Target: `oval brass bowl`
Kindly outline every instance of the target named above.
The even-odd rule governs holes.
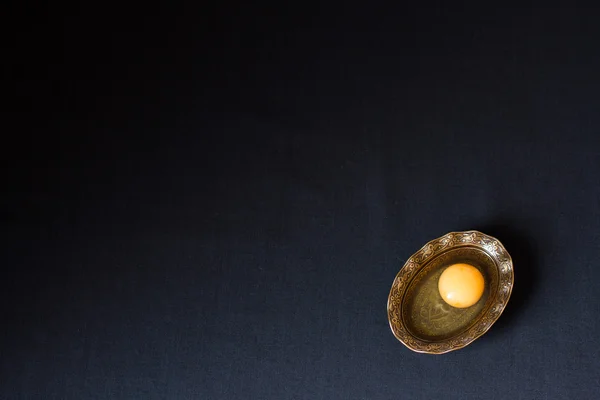
[[[428,243],[409,258],[394,280],[388,299],[387,309],[390,326],[396,338],[410,349],[421,353],[440,354],[463,348],[484,334],[501,315],[511,295],[514,279],[512,259],[502,244],[496,239],[477,231],[449,233]],[[452,307],[444,302],[439,293],[438,280],[446,266],[461,262],[471,264],[481,271],[485,279],[485,290],[480,300],[473,306],[461,309]]]

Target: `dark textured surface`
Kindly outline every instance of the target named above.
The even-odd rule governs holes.
[[[559,9],[529,10],[342,9],[280,10],[234,7],[211,10],[157,10],[154,18],[105,9],[56,11],[56,18],[38,16],[14,33],[21,41],[13,58],[18,125],[12,126],[15,142],[2,148],[8,192],[3,196],[0,378],[0,399],[565,399],[594,399],[599,392],[600,236],[600,59],[596,11]],[[449,231],[475,229],[498,237],[514,256],[515,288],[507,310],[490,332],[463,350],[438,357],[411,353],[391,335],[386,317],[387,291],[404,260],[426,242]]]

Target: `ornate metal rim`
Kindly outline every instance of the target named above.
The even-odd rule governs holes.
[[[390,327],[395,337],[407,347],[415,352],[433,354],[441,354],[460,349],[468,345],[486,333],[503,312],[509,300],[514,283],[514,275],[512,258],[498,239],[473,230],[461,232],[452,232],[429,242],[409,258],[394,279],[388,298],[387,310]],[[433,342],[423,340],[411,334],[405,325],[401,314],[405,293],[412,280],[416,275],[428,262],[441,253],[450,249],[465,246],[475,246],[486,252],[494,261],[498,270],[498,288],[489,307],[482,317],[469,328],[457,336],[446,340]]]

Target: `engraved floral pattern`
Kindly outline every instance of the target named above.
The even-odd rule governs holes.
[[[388,299],[387,311],[391,329],[397,339],[413,351],[425,353],[440,354],[462,348],[474,341],[486,332],[499,317],[506,306],[511,294],[514,280],[513,265],[511,257],[501,243],[496,239],[477,231],[468,231],[466,232],[452,232],[445,235],[428,243],[407,260],[404,266],[399,272],[394,280]],[[402,316],[405,294],[409,284],[420,270],[427,264],[427,260],[431,259],[445,250],[453,247],[474,245],[482,249],[492,257],[498,269],[498,291],[494,294],[492,305],[479,321],[460,335],[449,340],[434,342],[424,341],[412,335],[404,324]]]

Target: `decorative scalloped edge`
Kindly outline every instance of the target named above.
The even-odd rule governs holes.
[[[463,232],[452,232],[429,242],[409,258],[395,277],[388,299],[387,310],[390,327],[395,337],[410,349],[416,352],[434,354],[441,354],[460,349],[471,343],[487,332],[499,317],[508,303],[514,283],[514,275],[512,258],[498,239],[484,234],[478,231],[467,231]],[[427,261],[449,248],[467,245],[475,246],[484,250],[495,262],[499,273],[498,290],[489,309],[477,323],[464,332],[455,337],[448,340],[437,342],[429,342],[418,339],[409,332],[403,322],[401,315],[403,296],[408,285]]]

